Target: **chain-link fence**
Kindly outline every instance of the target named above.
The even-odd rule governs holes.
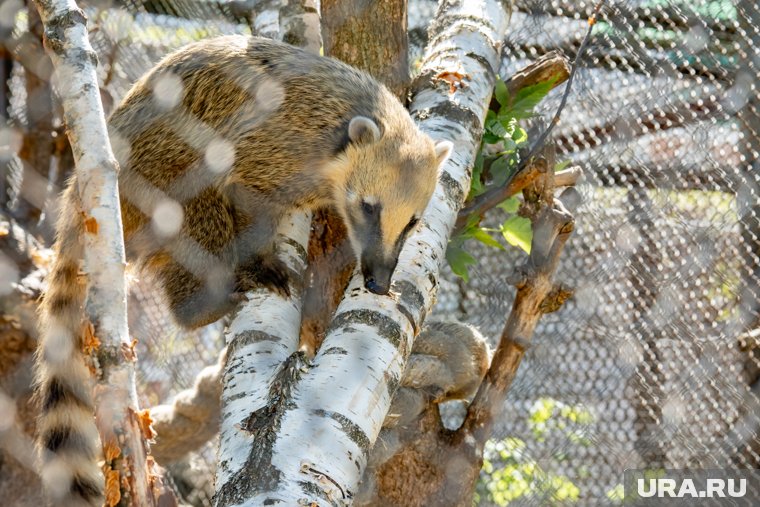
[[[490,468],[479,491],[481,504],[547,505],[564,502],[604,506],[620,499],[623,470],[630,468],[759,468],[760,458],[760,87],[760,9],[754,0],[607,0],[554,137],[560,158],[583,167],[586,180],[579,186],[585,202],[576,214],[576,230],[563,255],[557,278],[575,289],[575,296],[558,312],[543,317],[513,386],[488,454]],[[47,154],[24,153],[19,131],[27,138],[36,127],[62,133],[44,78],[51,73],[42,62],[33,16],[16,0],[0,2],[0,34],[4,39],[0,75],[9,85],[3,89],[5,128],[0,145],[21,147],[1,160],[11,177],[5,188],[11,200],[4,209],[19,221],[37,208],[43,217],[37,235],[50,238],[51,196],[62,186],[61,167],[49,161],[50,152],[60,165],[67,159],[54,142]],[[248,25],[234,5],[175,0],[144,2],[131,0],[122,4],[88,5],[93,43],[101,58],[101,77],[107,105],[118,101],[137,78],[168,51],[196,39],[224,33],[250,33]],[[167,324],[166,311],[150,285],[135,282],[130,308],[132,333],[139,341],[142,405],[155,405],[192,384],[196,372],[215,361],[220,344],[218,328],[188,335]],[[514,294],[506,279],[523,254],[512,246],[504,252],[471,245],[478,263],[468,284],[445,272],[435,314],[470,322],[494,339],[499,336]],[[554,49],[575,59],[594,3],[557,0],[520,0],[507,33],[503,77]],[[197,505],[206,505],[215,454],[211,445],[175,470],[178,483]],[[436,2],[419,0],[409,3],[412,54],[419,54]],[[562,87],[541,103],[540,113],[549,116],[558,108]]]
[[[760,9],[754,1],[669,1],[608,2],[588,53],[583,55],[577,80],[555,136],[559,156],[583,167],[586,180],[580,187],[585,202],[576,215],[578,227],[563,256],[557,277],[576,289],[575,296],[559,312],[545,316],[510,392],[499,434],[520,439],[520,459],[540,465],[545,483],[562,476],[576,487],[581,505],[606,504],[619,495],[622,471],[629,468],[758,468],[759,433],[757,344],[752,331],[760,325],[760,168],[757,161],[760,148]],[[504,76],[550,50],[559,49],[574,59],[594,2],[524,1],[513,16],[507,40]],[[504,262],[502,253],[481,248],[476,276],[466,285],[453,279],[443,292],[438,311],[451,311],[497,336],[512,299],[505,281],[512,263]],[[540,506],[558,498],[557,487],[537,487],[521,499],[527,504]],[[540,107],[548,116],[556,109],[562,91],[555,91]]]

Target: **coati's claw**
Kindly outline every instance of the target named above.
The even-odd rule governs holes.
[[[233,292],[233,298],[237,294],[244,294],[250,290],[260,287],[265,287],[280,294],[281,296],[290,297],[289,279],[290,281],[289,271],[287,265],[277,258],[273,258],[255,257],[242,266],[237,269],[236,276],[236,283]]]

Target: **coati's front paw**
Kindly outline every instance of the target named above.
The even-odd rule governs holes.
[[[255,288],[264,287],[276,292],[285,297],[290,296],[289,282],[290,280],[289,271],[287,265],[278,258],[272,258],[254,257],[245,264],[239,267],[236,272],[236,281],[232,296],[233,301],[237,298],[241,298],[247,292]]]

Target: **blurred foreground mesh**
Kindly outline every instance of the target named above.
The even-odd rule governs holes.
[[[760,9],[754,0],[628,0],[607,2],[555,135],[559,157],[584,167],[583,205],[576,215],[577,229],[567,246],[557,276],[577,293],[559,312],[544,317],[510,394],[494,438],[519,442],[520,459],[542,471],[514,504],[539,505],[576,501],[582,505],[605,505],[616,499],[625,468],[760,468],[760,128]],[[1,89],[0,165],[5,172],[2,209],[21,222],[35,206],[42,210],[39,234],[49,239],[55,193],[63,183],[56,161],[23,156],[23,144],[46,117],[35,116],[36,106],[49,99],[33,81],[50,78],[31,35],[27,10],[19,0],[0,2],[0,76],[8,86]],[[85,3],[92,28],[91,37],[100,59],[106,102],[116,103],[133,82],[166,52],[197,39],[225,33],[251,33],[237,6],[184,0],[146,2],[131,0],[121,4]],[[187,334],[172,326],[157,294],[147,281],[136,281],[130,300],[130,330],[139,341],[140,393],[145,407],[169,400],[174,393],[191,385],[199,369],[214,362],[222,342],[218,326]],[[435,314],[471,322],[495,340],[499,336],[514,294],[506,279],[522,255],[514,246],[503,252],[470,245],[479,262],[467,285],[446,270]],[[584,33],[592,2],[520,0],[508,31],[502,76],[506,77],[548,51],[559,49],[573,59]],[[196,505],[207,505],[215,448],[210,445],[176,470],[180,485]],[[412,0],[409,7],[413,55],[418,55],[435,2]],[[542,115],[552,115],[559,101],[561,86],[540,106]],[[558,477],[576,493],[562,493],[553,485]],[[494,484],[489,502],[503,503]]]

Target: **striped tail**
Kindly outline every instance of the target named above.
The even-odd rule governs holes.
[[[83,252],[83,233],[84,225],[79,206],[75,180],[72,178],[63,196],[61,210],[57,226],[56,259],[48,279],[48,288],[40,308],[40,340],[37,352],[37,391],[41,412],[37,427],[38,441],[42,457],[42,480],[48,497],[54,506],[103,506],[104,479],[98,462],[101,454],[101,445],[95,422],[92,391],[93,380],[85,361],[83,350],[83,306],[86,295],[86,286],[79,276],[79,267]]]

